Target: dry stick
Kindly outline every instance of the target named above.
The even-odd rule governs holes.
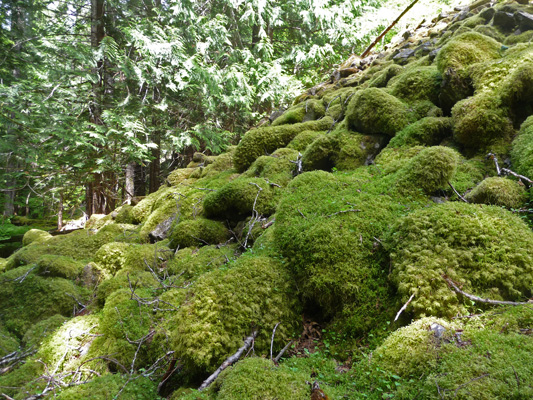
[[[246,338],[242,347],[238,349],[236,353],[235,353],[224,361],[216,371],[204,381],[198,389],[198,391],[201,391],[209,386],[218,376],[222,371],[233,364],[238,361],[238,360],[247,349],[251,347],[259,331],[254,330],[251,335]]]
[[[278,322],[275,326],[273,330],[271,341],[270,353],[270,357],[272,361],[273,359],[273,346],[274,342],[275,334],[277,328],[280,324],[282,322]]]
[[[355,212],[362,212],[362,210],[358,209],[348,209],[350,210],[345,210],[336,212],[332,214],[326,216],[325,218],[329,218],[336,215],[344,213]]]
[[[469,294],[463,291],[450,279],[444,276],[443,278],[448,284],[450,286],[458,293],[466,297],[471,300],[484,303],[496,305],[526,305],[531,303],[525,302],[500,301],[489,299],[484,299],[474,295]]]
[[[396,315],[396,316],[393,322],[396,322],[401,314],[407,307],[415,296],[416,294],[416,292],[412,294],[408,300],[401,308]]]
[[[454,192],[463,202],[468,203],[468,201],[460,194],[459,193],[449,181],[448,184]]]
[[[509,174],[527,182],[529,183],[527,184],[533,185],[533,180],[532,180],[525,176],[516,173],[509,169],[505,168],[500,168],[498,162],[496,155],[492,153],[488,153],[486,157],[493,160],[497,171],[497,175],[500,176],[503,174]]]
[[[274,359],[274,363],[278,363],[282,356],[288,348],[292,345],[294,341],[292,339],[278,354]]]
[[[403,12],[399,15],[397,19],[392,22],[378,37],[371,43],[361,55],[361,58],[365,58],[368,54],[383,37],[391,30],[408,11],[418,2],[418,0],[414,0],[409,6],[405,8]]]

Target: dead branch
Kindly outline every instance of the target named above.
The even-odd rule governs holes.
[[[274,359],[273,361],[277,364],[281,358],[288,348],[292,345],[294,341],[292,339],[278,354]]]
[[[295,164],[297,165],[297,169],[295,175],[296,176],[302,173],[303,171],[302,159],[302,155],[299,151],[298,155],[297,160],[294,161],[290,160],[290,162]]]
[[[306,217],[299,208],[297,210],[302,217],[305,218],[306,218]]]
[[[396,322],[401,314],[407,307],[413,299],[415,297],[416,293],[415,291],[410,297],[407,302],[403,305],[396,315],[396,316],[393,322]]]
[[[489,304],[496,305],[515,305],[513,306],[522,305],[526,305],[531,303],[525,302],[501,301],[489,299],[484,299],[474,295],[465,292],[460,289],[452,280],[445,276],[443,278],[453,290],[462,295],[473,301]]]
[[[250,236],[251,236],[252,230],[256,223],[263,220],[262,215],[260,215],[256,209],[256,204],[259,196],[263,189],[260,186],[253,182],[250,182],[251,185],[255,185],[258,189],[258,191],[254,200],[253,206],[252,209],[252,217],[249,223],[248,224],[248,230],[244,241],[242,245],[243,249],[245,249],[246,251],[248,241]]]
[[[276,219],[272,219],[272,220],[267,222],[262,225],[262,229],[266,229],[272,225],[274,224],[275,220]]]
[[[362,58],[366,57],[369,53],[382,38],[391,30],[408,11],[418,2],[418,0],[414,0],[414,1],[410,3],[408,7],[406,7],[402,13],[379,35],[365,50],[361,55],[361,59]]]
[[[275,335],[277,327],[279,326],[281,322],[278,322],[275,326],[273,330],[273,331],[271,339],[270,356],[271,360],[273,360],[273,347]]]
[[[497,173],[498,176],[507,175],[512,175],[522,180],[527,182],[529,186],[533,186],[533,180],[529,179],[529,178],[522,175],[516,173],[509,169],[505,168],[500,168],[498,162],[496,155],[493,153],[488,153],[486,157],[487,159],[491,159],[494,161]]]
[[[218,376],[222,371],[236,362],[237,362],[244,352],[251,347],[259,331],[254,330],[251,335],[247,337],[244,341],[244,345],[240,348],[231,356],[224,361],[217,370],[202,383],[198,390],[201,391],[209,386]]]
[[[449,181],[448,184],[450,187],[454,192],[463,202],[468,203],[468,202],[454,187]]]

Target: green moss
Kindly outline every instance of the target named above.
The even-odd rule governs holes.
[[[205,273],[222,266],[236,258],[236,245],[230,246],[205,246],[198,249],[189,248],[185,248],[178,251],[175,256],[168,264],[168,271],[170,275],[178,275],[183,274],[181,278],[185,281],[193,280]]]
[[[420,145],[433,146],[438,145],[444,139],[452,135],[452,122],[450,118],[427,117],[409,125],[401,131],[389,142],[388,147],[393,148],[407,146],[411,147]]]
[[[340,170],[352,170],[361,166],[379,150],[382,141],[379,136],[361,135],[343,129],[333,132],[332,134],[321,136],[314,141],[307,149],[302,156],[302,164],[305,171],[320,169],[328,171],[335,167]]]
[[[506,109],[502,107],[500,98],[489,92],[484,92],[463,100],[455,105],[452,110],[452,115],[454,126],[453,136],[456,141],[468,147],[475,148],[479,148],[487,145],[496,140],[508,140],[512,132],[512,124]]]
[[[120,289],[129,289],[130,283],[135,285],[138,288],[150,288],[154,289],[160,287],[159,281],[155,278],[151,272],[145,271],[131,271],[122,269],[115,276],[102,282],[97,288],[96,293],[96,305],[99,307],[103,307],[108,297],[114,292]]]
[[[528,117],[533,111],[533,60],[529,62],[523,62],[516,68],[512,72],[504,81],[501,88],[501,97],[503,104],[508,105],[516,113],[520,113]]]
[[[400,190],[409,192],[414,190],[421,189],[425,194],[430,195],[438,189],[444,187],[454,176],[460,156],[456,151],[450,148],[441,146],[433,146],[425,149],[421,151],[408,162],[398,173],[398,179],[397,186]]]
[[[59,400],[80,400],[91,399],[95,400],[116,399],[129,400],[127,399],[146,400],[152,400],[161,399],[157,393],[157,384],[146,377],[140,375],[132,377],[127,375],[113,374],[107,374],[95,378],[83,384],[62,390],[56,398]]]
[[[38,378],[43,374],[43,365],[32,358],[28,360],[18,368],[0,376],[0,385],[3,393],[18,400],[26,399],[28,397],[28,393],[41,393],[46,386],[46,381]]]
[[[133,206],[127,204],[118,208],[114,213],[116,213],[115,220],[116,223],[125,224],[132,224],[135,222],[132,213]]]
[[[498,42],[508,44],[513,44],[515,43],[510,43],[509,40],[513,36],[507,37],[505,36],[500,32],[493,26],[489,25],[479,25],[474,28],[474,31],[484,35],[485,36],[495,39]]]
[[[442,77],[440,73],[435,66],[428,66],[430,67],[408,68],[402,73],[391,79],[387,86],[393,96],[410,101],[423,100],[428,100],[435,104],[439,104],[439,96]]]
[[[309,121],[316,120],[324,116],[325,112],[325,108],[323,102],[319,100],[310,99],[302,102],[290,108],[272,122],[272,126],[274,126],[299,123]]]
[[[395,228],[391,243],[392,280],[397,286],[403,302],[408,300],[412,293],[418,293],[408,307],[417,315],[453,316],[458,312],[465,312],[464,300],[448,287],[442,275],[446,275],[462,285],[464,291],[483,297],[514,300],[531,297],[533,258],[533,235],[529,229],[520,219],[509,212],[498,207],[458,203],[446,203],[424,210],[416,211],[403,218]]]
[[[230,182],[217,191],[209,193],[205,198],[203,205],[206,217],[238,219],[251,214],[255,203],[255,208],[260,214],[269,215],[274,212],[278,195],[281,191],[281,188],[273,187],[264,179],[258,178],[241,178]],[[261,187],[261,192],[257,187]]]
[[[458,327],[459,324],[454,324],[450,323],[445,320],[433,317],[427,317],[418,320],[407,326],[399,329],[392,333],[384,342],[381,346],[377,348],[373,355],[373,362],[377,364],[381,367],[402,377],[416,376],[420,376],[437,366],[439,359],[439,351],[442,340],[450,340],[453,336],[453,329]],[[437,338],[431,328],[432,324],[437,324],[445,328],[446,331],[441,339]]]
[[[511,157],[513,168],[519,173],[527,177],[533,177],[533,116],[527,119],[522,125],[519,134],[512,144]]]
[[[304,152],[307,147],[317,138],[325,134],[325,132],[309,131],[303,131],[294,138],[286,147],[294,149],[300,152]]]
[[[0,358],[1,358],[13,352],[19,350],[20,344],[18,339],[12,334],[0,323]]]
[[[46,319],[40,321],[32,326],[27,330],[22,339],[22,342],[26,348],[38,348],[45,338],[49,336],[67,321],[68,321],[68,318],[60,314],[56,314]]]
[[[501,44],[492,38],[477,32],[469,32],[458,35],[448,42],[438,53],[436,60],[438,70],[442,73],[450,68],[456,71],[464,71],[470,65],[487,60],[500,58],[500,52]]]
[[[299,124],[258,128],[248,131],[239,143],[234,154],[234,164],[236,169],[241,172],[245,170],[260,156],[274,151],[279,148],[284,147],[301,132],[310,130],[321,131],[329,129],[333,122],[331,118],[327,117],[317,121],[311,121]]]
[[[267,359],[256,357],[250,357],[239,362],[234,366],[226,370],[222,373],[214,384],[213,391],[217,392],[217,400],[232,400],[236,399],[245,400],[289,399],[294,400],[305,400],[309,399],[310,388],[306,383],[306,379],[311,379],[306,374],[286,368],[280,368],[275,366],[273,362]]]
[[[406,104],[395,97],[378,88],[369,88],[356,93],[350,101],[346,114],[346,119],[350,128],[358,132],[369,134],[385,134],[389,136],[393,136],[408,125],[416,120],[416,117]]]
[[[124,260],[123,273],[130,273],[134,271],[145,271],[149,270],[146,264],[148,264],[152,270],[156,271],[172,256],[172,251],[166,246],[160,242],[154,244],[132,245],[126,249]]]
[[[392,64],[381,71],[375,74],[373,78],[369,80],[368,86],[371,87],[381,88],[386,87],[390,80],[401,73],[404,69],[403,67],[397,64]]]
[[[94,260],[107,274],[113,275],[119,270],[123,268],[125,260],[126,251],[130,245],[126,243],[120,242],[112,242],[102,245],[100,249],[96,252]]]
[[[178,355],[190,369],[202,371],[213,370],[225,359],[241,347],[243,338],[250,334],[252,320],[254,329],[260,329],[254,346],[257,351],[265,351],[270,345],[271,333],[275,324],[281,322],[276,332],[275,347],[283,346],[287,339],[293,335],[299,324],[300,307],[293,295],[294,288],[288,275],[283,268],[279,261],[265,257],[251,257],[243,256],[229,269],[218,269],[203,275],[193,286],[188,300],[180,309],[175,319],[172,335],[175,349]]]
[[[458,161],[458,166],[455,174],[453,178],[450,182],[457,191],[462,194],[471,189],[484,179],[484,161],[477,159],[466,160],[462,158]],[[449,190],[449,194],[453,199],[458,200],[458,199],[454,192]]]
[[[203,218],[198,218],[196,219],[180,222],[179,224],[175,225],[170,236],[170,248],[199,247],[205,245],[224,243],[229,239],[230,233],[224,223]]]
[[[150,215],[154,203],[157,198],[160,194],[160,191],[165,187],[161,187],[157,192],[152,193],[144,198],[132,208],[131,213],[134,223],[140,223],[144,222],[146,218]]]
[[[295,168],[295,164],[290,161],[296,161],[298,158],[298,152],[292,149],[283,148],[278,150],[271,156],[261,156],[257,158],[247,171],[242,175],[245,177],[255,177],[267,179],[270,183],[275,183],[282,186],[286,186],[293,177],[293,172]],[[288,151],[288,156],[279,157],[278,155],[280,150]]]
[[[37,262],[39,275],[66,278],[72,280],[76,278],[81,272],[84,266],[84,264],[71,258],[71,257],[51,255],[42,255]]]
[[[48,232],[37,229],[31,229],[24,234],[22,244],[23,242],[23,246],[27,246],[32,243],[41,243],[47,240],[53,236],[48,233]]]
[[[524,204],[527,198],[526,192],[524,186],[519,184],[515,181],[506,178],[496,177],[491,177],[484,180],[469,193],[467,194],[466,198],[469,202],[502,206],[509,208],[518,208]]]
[[[113,222],[113,219],[111,215],[101,214],[92,214],[89,218],[85,224],[85,229],[92,229],[97,230]]]
[[[319,309],[324,316],[335,316],[349,306],[353,318],[340,325],[345,332],[357,334],[367,331],[387,312],[390,295],[382,264],[384,254],[379,242],[395,219],[407,210],[419,206],[420,197],[413,201],[396,193],[393,182],[397,179],[393,176],[381,177],[374,168],[360,168],[349,174],[331,174],[321,171],[307,172],[295,178],[285,192],[278,207],[274,232],[276,246],[284,256],[305,301],[311,309]]]
[[[388,146],[381,151],[378,155],[375,160],[375,164],[379,167],[380,170],[386,174],[389,174],[397,171],[406,165],[409,161],[412,158],[425,148],[425,146],[401,147],[397,148]]]
[[[187,180],[196,169],[194,168],[179,168],[172,171],[167,178],[167,180],[170,184],[172,186],[176,186],[183,182],[183,181]]]
[[[56,314],[70,316],[77,303],[75,298],[84,303],[87,292],[75,286],[72,282],[61,278],[44,278],[35,274],[35,270],[30,271],[31,267],[20,267],[0,275],[0,313],[5,326],[11,331],[20,337],[34,324]]]
[[[533,37],[533,31],[529,30],[518,35],[513,35],[507,36],[503,42],[504,44],[509,45],[514,45],[520,43],[531,43],[531,41]]]

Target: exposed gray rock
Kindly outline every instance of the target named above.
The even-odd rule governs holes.
[[[173,223],[176,217],[176,215],[171,216],[171,217],[157,225],[155,229],[149,233],[150,240],[151,242],[155,242],[160,241],[166,239],[169,233]]]
[[[493,25],[498,27],[506,31],[510,31],[515,29],[516,25],[517,24],[515,19],[514,14],[502,11],[497,11],[494,15],[493,21]]]
[[[517,23],[519,28],[522,32],[533,29],[533,15],[528,13],[524,11],[519,11],[514,14],[514,17]]]

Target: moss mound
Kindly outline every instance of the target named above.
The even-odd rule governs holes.
[[[473,203],[477,203],[501,206],[509,208],[518,208],[524,204],[527,199],[526,192],[524,186],[520,185],[515,181],[509,179],[498,177],[491,177],[484,180],[470,192],[467,194],[466,199]]]
[[[258,213],[265,215],[271,215],[275,210],[276,202],[278,195],[282,190],[268,183],[265,179],[257,178],[240,178],[230,182],[217,191],[209,193],[204,199],[203,206],[206,217],[211,218],[229,218],[239,220],[248,215],[251,215],[255,204],[255,208]]]
[[[241,172],[247,169],[258,157],[267,153],[271,153],[277,149],[287,146],[299,133],[306,131],[323,131],[329,129],[334,122],[331,118],[327,117],[317,121],[313,121],[297,124],[258,128],[248,131],[239,143],[235,151],[234,158],[234,164],[236,169]]]
[[[350,128],[357,132],[368,134],[385,134],[389,136],[393,136],[398,132],[417,119],[416,115],[409,109],[408,105],[381,89],[375,88],[369,88],[357,92],[351,99],[346,112],[346,120]]]
[[[37,229],[31,229],[24,234],[22,244],[23,242],[23,246],[27,246],[32,243],[44,242],[53,236],[48,233],[48,232]]]
[[[202,247],[198,249],[190,248],[185,248],[178,251],[173,259],[168,262],[167,268],[170,275],[178,275],[183,274],[181,278],[185,281],[190,281],[195,280],[200,276],[214,269],[219,268],[228,263],[237,257],[236,252],[237,250],[235,245],[221,246],[215,246],[211,245]]]
[[[18,350],[20,346],[19,340],[12,334],[0,323],[0,358],[1,358],[9,354]]]
[[[120,242],[113,242],[102,245],[100,249],[96,252],[94,260],[104,271],[111,275],[114,275],[118,271],[123,268],[125,261],[126,252],[130,245],[126,243]]]
[[[135,221],[133,216],[132,213],[133,206],[127,204],[120,207],[113,213],[115,216],[115,221],[116,223],[125,224],[133,224]]]
[[[286,186],[293,176],[293,172],[295,168],[295,163],[291,162],[298,160],[298,152],[292,149],[283,148],[278,150],[271,156],[262,156],[257,159],[243,175],[245,177],[258,177],[268,179],[268,181],[282,186]],[[281,153],[286,153],[288,154],[277,155]]]
[[[298,326],[300,307],[293,295],[294,291],[290,278],[279,261],[265,257],[251,257],[243,256],[237,260],[231,268],[214,270],[201,276],[192,288],[187,301],[180,309],[173,323],[172,334],[175,350],[188,367],[196,371],[212,371],[226,358],[243,345],[242,340],[251,333],[251,328],[260,330],[254,346],[257,352],[269,348],[272,329],[277,323],[281,322],[276,332],[275,348],[283,347],[287,339],[293,335]]]
[[[205,245],[224,243],[229,239],[230,233],[224,223],[203,218],[199,218],[181,222],[174,227],[170,236],[170,248],[199,247]]]
[[[485,147],[495,140],[508,140],[512,132],[512,124],[506,109],[502,107],[500,98],[489,92],[484,92],[456,103],[452,110],[452,115],[454,126],[453,136],[456,141],[468,147],[475,148],[481,148]]]
[[[437,105],[439,104],[439,96],[442,78],[441,74],[435,66],[424,66],[426,67],[409,68],[404,72],[393,78],[389,81],[388,86],[391,94],[398,98],[410,101],[424,100],[428,100]]]
[[[441,143],[446,138],[452,136],[452,122],[450,118],[440,117],[427,117],[407,126],[402,130],[389,142],[388,147],[392,148],[403,147],[412,147],[420,145],[431,146],[435,146]]]
[[[446,185],[454,176],[460,156],[456,151],[450,148],[441,146],[436,146],[424,149],[412,158],[399,172],[397,186],[400,191],[411,191],[421,189],[424,193],[429,195]]]
[[[34,324],[56,314],[71,316],[74,307],[78,305],[77,300],[84,303],[87,292],[75,286],[71,281],[61,278],[44,278],[35,274],[35,268],[26,266],[11,270],[0,275],[0,290],[1,318],[6,328],[20,337]]]
[[[447,286],[444,275],[461,284],[465,292],[484,297],[497,299],[520,300],[531,296],[533,259],[533,235],[527,226],[517,217],[503,209],[491,206],[483,206],[461,203],[445,203],[428,209],[416,211],[403,218],[395,228],[391,240],[392,280],[397,286],[403,302],[408,300],[412,293],[417,293],[409,308],[416,315],[452,316],[460,312],[465,312],[465,306],[471,302],[464,299]]]
[[[275,366],[273,362],[267,359],[256,357],[250,357],[239,362],[234,366],[224,371],[219,377],[211,390],[217,393],[217,400],[228,400],[239,399],[243,400],[270,399],[280,399],[303,400],[309,399],[310,389],[305,380],[310,378],[301,372],[292,371],[287,368],[282,368]]]
[[[513,165],[517,172],[531,179],[533,175],[533,116],[530,116],[522,125],[519,134],[512,144],[511,157]]]
[[[533,61],[521,63],[506,79],[501,88],[501,96],[503,104],[508,105],[519,117],[532,115],[533,111]]]
[[[61,314],[57,314],[45,319],[40,321],[27,330],[22,339],[22,342],[26,348],[35,347],[33,348],[38,348],[45,338],[46,338],[52,334],[69,319]]]
[[[492,59],[501,58],[500,54],[501,44],[492,38],[484,35],[478,32],[467,32],[457,36],[448,42],[438,53],[436,58],[436,62],[438,69],[441,73],[451,68],[453,71],[465,71],[467,67],[474,64]]]
[[[307,147],[316,139],[321,136],[325,134],[325,132],[311,131],[304,131],[297,135],[287,146],[289,148],[294,149],[300,152],[304,152]]]
[[[42,255],[37,262],[39,275],[55,277],[60,277],[72,280],[76,278],[81,272],[84,266],[84,264],[71,258],[71,257],[51,255]]]
[[[298,104],[290,108],[272,122],[272,126],[275,126],[288,124],[292,124],[316,120],[324,116],[325,112],[325,108],[321,100],[309,99]]]

